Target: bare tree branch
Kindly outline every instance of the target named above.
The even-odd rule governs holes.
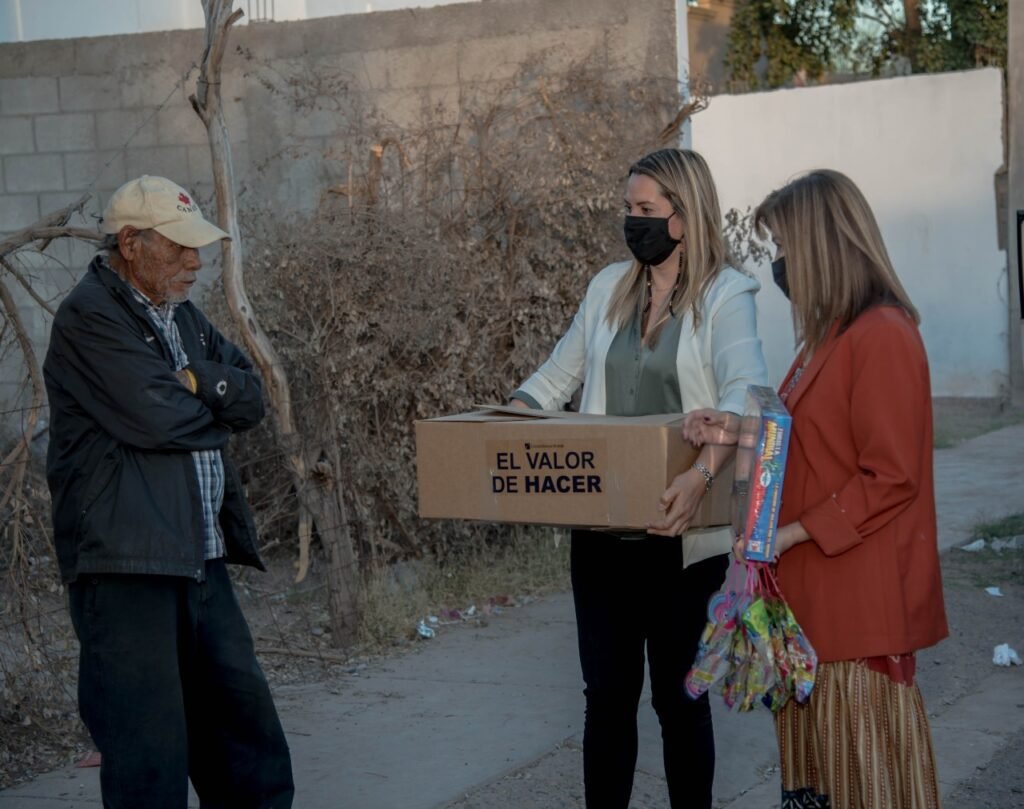
[[[709,83],[700,79],[692,79],[691,84],[690,96],[671,121],[665,125],[658,135],[660,145],[666,145],[677,142],[683,125],[695,115],[708,107],[711,88]]]
[[[206,41],[196,92],[189,97],[193,107],[207,128],[219,224],[232,238],[221,241],[225,298],[246,346],[264,376],[279,438],[286,452],[300,502],[300,553],[298,581],[307,574],[311,527],[315,527],[328,556],[329,607],[332,621],[332,640],[339,645],[355,639],[357,580],[356,556],[348,526],[344,490],[339,484],[337,465],[321,442],[312,442],[307,452],[296,427],[288,377],[272,341],[260,325],[246,290],[231,149],[221,98],[221,66],[231,25],[243,16],[241,10],[232,10],[233,0],[202,0],[206,21]]]
[[[240,328],[242,338],[266,380],[281,434],[288,435],[295,433],[289,383],[275,348],[258,321],[245,287],[243,268],[242,242],[239,228],[232,155],[220,94],[220,70],[230,26],[244,14],[240,9],[231,12],[232,0],[202,0],[207,22],[207,41],[197,83],[197,92],[189,97],[194,109],[207,127],[212,163],[219,224],[232,238],[221,242],[223,262],[223,281],[229,308]]]
[[[26,278],[5,258],[0,258],[0,264],[6,271],[12,275],[40,307],[44,309],[50,316],[55,316],[55,311],[51,305],[35,290],[30,281]]]
[[[216,89],[210,104],[210,90],[213,85],[219,88],[223,56],[227,44],[228,28],[245,15],[241,9],[232,11],[233,0],[202,0],[206,21],[206,43],[200,69],[200,76],[197,82],[197,93],[189,97],[194,109],[208,127],[220,111],[220,90]]]
[[[13,330],[27,370],[32,391],[32,402],[27,410],[28,416],[22,431],[22,439],[0,463],[4,467],[14,466],[14,470],[0,500],[0,511],[16,498],[23,485],[30,453],[30,446],[45,398],[43,378],[37,356],[15,301],[6,284],[0,281],[0,307]],[[72,204],[43,216],[40,220],[0,241],[0,264],[44,310],[53,315],[55,310],[36,291],[29,280],[10,263],[8,256],[32,242],[40,241],[39,249],[43,250],[56,238],[77,238],[98,243],[104,237],[96,231],[66,226],[72,215],[81,210],[90,197],[86,193]],[[14,535],[18,535],[19,527],[15,525]]]
[[[18,499],[23,485],[29,459],[31,455],[31,442],[44,400],[44,385],[41,371],[34,348],[14,299],[5,283],[0,282],[0,304],[8,321],[12,326],[28,372],[32,390],[32,401],[27,411],[28,415],[22,429],[22,439],[15,451],[8,456],[16,466],[0,504],[0,512],[12,498]],[[14,520],[21,520],[16,514]]]
[[[686,102],[676,115],[661,131],[658,136],[659,143],[664,144],[672,143],[678,139],[681,128],[693,115],[707,107],[707,99],[701,98],[696,98]]]
[[[73,229],[69,235],[64,227],[75,212],[80,212],[90,197],[89,193],[85,194],[75,202],[63,208],[48,214],[29,227],[15,233],[0,242],[0,256],[4,256],[30,242],[43,239],[39,249],[44,249],[52,239],[68,235],[80,238],[86,238],[99,241],[102,237],[95,231]]]

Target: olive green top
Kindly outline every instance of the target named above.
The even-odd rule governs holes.
[[[606,387],[606,413],[617,416],[637,416],[682,412],[682,400],[677,368],[677,354],[682,325],[682,317],[672,317],[664,324],[657,342],[653,347],[643,344],[641,336],[641,317],[635,315],[628,325],[618,331],[609,348],[605,365]]]
[[[664,324],[657,342],[653,347],[643,344],[641,336],[641,317],[635,315],[629,323],[617,332],[608,350],[605,367],[607,402],[607,414],[618,416],[638,416],[682,412],[682,403],[677,368],[677,353],[682,324],[682,318],[674,317]],[[653,536],[639,531],[615,532],[622,540],[649,539]]]

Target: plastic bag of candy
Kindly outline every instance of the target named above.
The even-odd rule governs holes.
[[[745,562],[734,561],[722,589],[709,601],[708,622],[703,633],[696,658],[686,680],[687,691],[694,699],[721,681],[723,698],[728,706],[744,712],[760,702],[775,712],[790,698],[806,702],[813,688],[818,659],[781,594],[774,573],[775,546],[792,419],[776,392],[768,387],[748,386],[744,416],[740,419],[733,489],[732,518],[734,534],[745,538]]]
[[[805,703],[813,689],[817,660],[813,649],[781,595],[771,566],[759,563],[733,561],[723,587],[709,600],[708,619],[693,666],[686,679],[686,688],[691,697],[696,698],[721,681],[724,701],[731,709],[748,712],[759,702],[775,712],[791,697]]]
[[[708,620],[699,643],[698,657],[687,678],[687,689],[694,698],[705,692],[710,686],[722,679],[730,668],[736,653],[733,647],[739,634],[737,630],[748,600],[745,588],[745,573],[742,565],[731,565],[722,588],[711,597],[708,604]]]

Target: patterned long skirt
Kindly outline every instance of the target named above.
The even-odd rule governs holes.
[[[901,683],[863,661],[842,661],[819,664],[815,688],[808,703],[800,705],[791,699],[775,716],[781,761],[783,809],[939,809],[940,802],[930,730],[920,691],[911,676]]]

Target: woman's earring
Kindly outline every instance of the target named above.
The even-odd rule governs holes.
[[[676,292],[677,292],[684,269],[684,264],[685,246],[681,238],[680,244],[684,249],[680,251],[679,258],[679,268],[677,274],[676,280],[669,298],[669,310],[670,316],[675,317],[676,313],[674,309]]]

